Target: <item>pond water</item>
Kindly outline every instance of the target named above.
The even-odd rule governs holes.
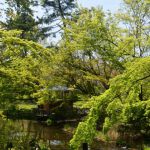
[[[23,130],[22,131],[21,133],[19,132],[15,134],[19,134],[17,135],[21,134],[23,132],[28,134],[31,136],[35,137],[37,139],[41,139],[46,142],[50,150],[69,150],[68,142],[72,137],[72,135],[70,133],[66,132],[62,129],[62,126],[56,126],[50,127],[45,125],[41,123],[36,121],[25,120],[21,120],[17,121],[18,120],[14,121],[12,121],[16,124],[14,125],[18,127]],[[114,147],[116,146],[112,143],[113,144],[105,144],[99,141],[94,141],[92,145],[89,149],[90,150],[116,150],[127,149],[124,147],[120,148]],[[133,150],[142,150],[141,145],[143,143],[136,143],[136,148],[132,149]]]

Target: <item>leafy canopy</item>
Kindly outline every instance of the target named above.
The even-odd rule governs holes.
[[[18,100],[25,100],[34,99],[33,94],[37,92],[36,91],[41,89],[42,87],[42,78],[41,78],[43,70],[47,65],[49,61],[50,57],[50,53],[49,51],[38,44],[24,39],[20,39],[19,37],[21,33],[20,31],[12,30],[8,31],[2,30],[0,30],[0,54],[1,52],[0,59],[0,91],[1,95],[0,100],[5,103],[5,102],[10,101],[12,102]]]
[[[81,144],[82,143],[86,142],[90,143],[94,137],[96,132],[96,128],[97,122],[99,117],[101,117],[105,114],[106,114],[105,119],[103,126],[104,131],[107,131],[113,124],[118,123],[128,123],[134,125],[135,125],[136,128],[145,129],[149,127],[150,117],[150,101],[149,92],[150,92],[148,88],[146,88],[150,86],[150,67],[149,69],[150,63],[150,57],[146,57],[148,58],[142,58],[136,59],[126,65],[126,71],[122,74],[115,77],[115,78],[111,80],[110,84],[110,88],[103,94],[95,98],[95,100],[92,104],[91,103],[92,107],[90,110],[90,112],[85,121],[79,123],[78,128],[77,128],[72,140],[70,142],[72,149],[78,149]],[[141,86],[142,84],[144,93],[142,93],[143,97],[142,101],[140,98],[141,90]],[[135,122],[139,122],[139,124],[135,124]]]

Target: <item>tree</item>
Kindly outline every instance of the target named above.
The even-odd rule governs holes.
[[[104,18],[104,14],[102,10],[96,9],[89,10],[84,8],[81,12],[80,16],[76,16],[71,20],[66,20],[67,24],[65,30],[65,34],[64,39],[57,50],[57,54],[54,54],[53,59],[53,67],[55,66],[51,73],[53,81],[57,80],[58,83],[63,82],[62,84],[79,89],[82,93],[90,96],[97,95],[109,88],[109,80],[113,77],[118,74],[123,70],[123,66],[119,59],[119,58],[115,52],[115,49],[117,46],[119,36],[117,34],[119,29],[115,23],[110,24],[110,18]]]
[[[147,129],[149,129],[149,124],[150,118],[149,120],[150,110],[149,112],[150,104],[150,99],[149,95],[150,95],[148,87],[150,84],[149,79],[150,81],[150,68],[149,70],[150,62],[150,57],[146,57],[148,58],[144,58],[136,59],[126,65],[126,70],[123,74],[119,75],[113,79],[111,80],[110,87],[105,93],[97,97],[94,102],[92,102],[91,108],[87,118],[83,122],[79,123],[79,124],[74,135],[72,140],[70,142],[72,149],[78,149],[81,144],[85,142],[86,142],[90,143],[94,137],[96,132],[96,129],[98,118],[104,116],[105,114],[105,121],[100,123],[104,124],[103,125],[103,129],[105,133],[107,131],[115,124],[130,124],[132,129],[137,129],[140,131],[139,132],[144,130],[146,134]],[[143,100],[140,99],[139,95],[141,92],[141,84],[143,85],[144,91],[143,96]]]
[[[36,101],[37,99],[34,95],[37,91],[42,89],[43,87],[43,82],[42,73],[46,66],[48,65],[50,57],[50,50],[48,50],[44,48],[40,45],[31,41],[19,38],[22,33],[19,31],[12,30],[10,31],[1,30],[0,33],[0,54],[1,52],[0,59],[0,90],[1,95],[0,100],[4,105],[9,102],[14,103],[12,102],[21,101]],[[26,55],[22,55],[24,50],[28,51]]]
[[[44,7],[45,11],[43,19],[42,18],[43,22],[48,26],[44,29],[48,31],[48,34],[53,35],[55,38],[56,34],[56,33],[60,33],[60,31],[62,31],[64,27],[66,27],[65,19],[69,18],[70,19],[71,19],[73,14],[76,10],[77,9],[76,2],[75,0],[42,0],[42,6]]]
[[[139,133],[144,134],[149,134],[149,118],[149,109],[150,105],[149,98],[149,88],[150,70],[149,68],[150,64],[149,49],[150,51],[149,38],[149,1],[145,0],[144,1],[140,0],[131,1],[129,0],[124,0],[124,7],[127,9],[123,9],[124,12],[117,14],[119,19],[120,19],[121,23],[125,23],[126,28],[119,29],[120,33],[116,38],[117,40],[116,45],[113,50],[113,51],[118,57],[121,64],[125,67],[122,72],[111,80],[109,88],[104,93],[97,97],[93,97],[89,103],[90,112],[85,120],[79,124],[74,135],[72,140],[70,141],[70,145],[72,149],[78,149],[81,144],[86,142],[90,143],[94,137],[97,129],[97,123],[101,120],[100,124],[103,126],[103,132],[106,133],[114,125],[118,125],[118,128],[122,126],[122,125],[131,130],[138,130]],[[125,27],[122,24],[121,27]],[[101,56],[105,56],[104,54]]]
[[[124,0],[123,2],[123,6],[119,13],[118,12],[117,16],[122,25],[123,29],[122,39],[122,43],[120,43],[120,48],[126,57],[144,57],[147,55],[149,55],[150,46],[149,42],[150,38],[150,30],[149,26],[150,14],[150,8],[149,10],[150,4],[148,0]]]
[[[5,8],[6,6],[5,13],[6,15],[5,20],[0,22],[2,26],[2,28],[9,30],[16,30],[14,29],[20,30],[22,31],[21,38],[28,39],[28,40],[37,41],[41,38],[44,38],[41,30],[38,25],[40,24],[39,20],[36,20],[34,15],[33,8],[35,4],[36,3],[32,0],[22,1],[24,0],[5,0]]]

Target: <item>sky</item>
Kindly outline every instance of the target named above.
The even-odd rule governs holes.
[[[110,10],[112,12],[118,11],[117,10],[120,6],[120,2],[121,4],[122,0],[78,0],[79,2],[78,3],[82,5],[84,7],[88,7],[88,8],[92,7],[96,7],[100,6],[101,7],[102,6],[105,11]]]
[[[92,6],[97,7],[98,6],[102,6],[104,10],[110,10],[114,12],[114,11],[118,9],[120,4],[122,0],[77,0],[79,3],[80,4],[84,7],[86,7],[90,8]],[[4,0],[0,0],[0,2],[4,2]]]
[[[81,4],[81,6],[90,8],[91,7],[99,7],[99,6],[103,8],[104,12],[105,11],[109,10],[113,13],[119,9],[120,7],[120,3],[124,0],[77,0],[80,7]],[[38,16],[42,16],[43,14],[39,11],[37,11]],[[3,3],[4,3],[5,0],[0,0],[0,3]],[[2,5],[0,4],[0,10],[2,7]],[[5,18],[4,17],[4,14],[3,16],[2,14],[3,17],[1,19]]]
[[[119,9],[120,7],[120,3],[124,0],[77,0],[80,7],[81,4],[81,6],[90,8],[91,7],[98,7],[98,6],[102,7],[104,11],[105,11],[109,10],[113,13]],[[0,0],[0,9],[1,9],[5,6],[1,5],[2,2],[3,4],[5,0]],[[38,16],[42,16],[43,14],[39,11],[37,11]],[[1,19],[5,18],[5,16],[6,15],[2,14]]]
[[[110,10],[112,12],[118,11],[117,10],[120,6],[120,2],[121,4],[122,0],[77,0],[79,5],[81,5],[81,6],[90,8],[91,7],[98,7],[99,6],[103,8],[104,10],[105,11]],[[4,0],[0,0],[0,3],[4,3]],[[1,9],[1,5],[0,7]]]

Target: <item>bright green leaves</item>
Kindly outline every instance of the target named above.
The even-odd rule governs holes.
[[[90,143],[91,143],[96,133],[96,127],[97,121],[99,117],[99,115],[101,116],[105,114],[105,112],[106,108],[114,95],[112,94],[110,90],[107,90],[105,93],[95,99],[95,103],[94,101],[92,108],[90,110],[90,114],[89,112],[88,116],[84,122],[81,122],[77,128],[72,140],[70,141],[70,145],[73,150],[77,150],[81,145],[81,144],[85,142]]]
[[[64,83],[70,87],[74,86],[78,89],[84,94],[89,94],[90,96],[97,95],[101,94],[105,90],[109,88],[109,80],[113,77],[120,73],[124,68],[121,61],[119,61],[120,57],[116,52],[115,50],[117,46],[118,38],[118,34],[116,34],[118,31],[117,25],[115,28],[116,23],[112,18],[110,22],[109,18],[105,18],[103,11],[100,9],[93,9],[90,11],[87,9],[82,9],[79,16],[73,20],[66,20],[67,27],[65,29],[64,39],[61,44],[57,54],[53,56],[54,62],[55,70],[51,73],[57,75],[52,79],[61,79],[60,82],[64,80]]]
[[[105,123],[104,124],[104,128],[106,123],[107,124],[108,124],[108,119],[109,121],[110,128],[113,124],[118,123],[128,123],[133,125],[137,122],[139,122],[139,127],[138,125],[135,127],[143,129],[149,126],[149,120],[147,120],[145,115],[148,110],[149,113],[149,107],[148,109],[149,101],[149,97],[147,93],[149,92],[148,88],[150,75],[150,67],[149,69],[150,63],[150,59],[148,56],[147,58],[137,59],[134,61],[129,63],[126,70],[123,74],[118,76],[112,80],[110,84],[111,84],[110,89],[112,89],[113,93],[115,93],[116,97],[108,106],[106,110],[109,117],[109,119],[107,118]],[[145,127],[142,127],[142,123],[143,125]]]
[[[123,123],[130,124],[136,128],[140,129],[141,130],[148,128],[150,124],[149,125],[150,119],[148,118],[149,116],[149,95],[148,97],[144,96],[148,89],[145,88],[149,83],[145,81],[149,80],[150,76],[150,57],[145,58],[137,59],[131,63],[128,64],[126,70],[123,74],[119,75],[113,79],[110,83],[110,88],[100,96],[98,96],[92,104],[92,107],[89,114],[87,118],[84,122],[79,125],[73,138],[70,143],[72,147],[76,147],[73,149],[78,149],[78,148],[76,144],[77,142],[79,146],[80,145],[84,142],[90,142],[94,136],[94,135],[96,128],[96,124],[98,120],[98,118],[104,118],[105,120],[103,126],[103,131],[105,132],[109,130],[115,123],[119,124]],[[92,135],[90,139],[86,140],[86,134],[88,138],[88,134],[85,133],[91,133],[91,129],[92,131]],[[81,142],[77,140],[82,138]],[[141,100],[140,94],[142,94],[142,98]],[[141,90],[141,86],[143,87]],[[92,120],[92,122],[89,121]],[[135,123],[138,122],[137,124]]]
[[[50,59],[50,52],[49,50],[44,48],[40,45],[35,43],[34,42],[25,40],[18,37],[21,33],[20,31],[5,31],[1,30],[0,33],[0,39],[1,47],[0,51],[1,55],[0,60],[0,73],[1,71],[0,86],[1,95],[0,99],[5,102],[5,100],[11,101],[22,100],[31,100],[35,97],[32,96],[43,86],[42,84],[43,76],[42,78],[42,73],[43,67],[45,70]]]
[[[123,28],[125,29],[122,35],[122,44],[119,45],[121,46],[120,49],[122,46],[122,52],[129,57],[142,57],[148,55],[150,46],[149,41],[150,28],[149,23],[150,15],[149,17],[150,11],[149,6],[150,8],[150,3],[146,0],[124,0],[123,6],[120,12],[117,14],[118,18],[122,24]]]

